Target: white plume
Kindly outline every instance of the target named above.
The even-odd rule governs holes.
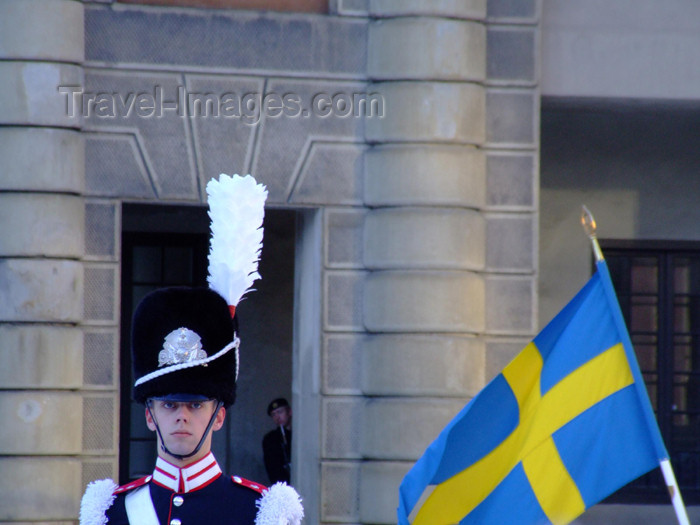
[[[235,307],[256,280],[260,278],[258,271],[258,263],[262,247],[264,208],[267,192],[265,186],[257,183],[251,175],[244,176],[221,174],[218,180],[212,178],[206,186],[211,224],[211,240],[209,256],[208,279],[209,287],[224,297],[229,305]]]
[[[116,483],[110,479],[104,479],[95,481],[89,484],[81,500],[79,520],[80,525],[105,525],[107,522],[106,512],[111,506],[115,498],[114,492],[117,488]]]
[[[300,497],[294,488],[282,482],[277,482],[269,488],[264,491],[262,497],[256,503],[258,510],[255,521],[255,525],[300,525],[304,516],[304,512]]]

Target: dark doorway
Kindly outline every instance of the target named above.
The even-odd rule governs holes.
[[[214,434],[214,452],[224,471],[266,483],[266,476],[262,461],[261,444],[262,436],[272,425],[266,413],[267,403],[275,397],[286,396],[291,400],[292,362],[292,333],[294,290],[294,250],[296,213],[288,210],[266,210],[263,247],[259,268],[262,279],[255,283],[256,291],[249,293],[237,308],[241,345],[237,402],[228,411],[225,428]],[[206,286],[207,257],[209,246],[209,222],[206,207],[186,206],[124,204],[122,210],[122,283],[120,383],[121,392],[119,458],[120,484],[151,473],[156,452],[154,435],[146,428],[142,406],[131,401],[132,378],[130,348],[131,317],[134,307],[145,294],[156,288],[179,285]]]

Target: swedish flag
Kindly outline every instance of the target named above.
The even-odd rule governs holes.
[[[660,459],[668,458],[646,391],[605,262],[601,261],[594,276],[574,298],[497,377],[492,380],[447,426],[403,479],[399,491],[398,522],[405,525],[413,512],[413,525],[484,525],[567,524],[593,505],[634,479],[658,466]],[[422,496],[421,508],[415,508]]]

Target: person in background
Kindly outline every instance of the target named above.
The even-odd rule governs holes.
[[[292,431],[292,410],[286,398],[278,398],[269,403],[267,413],[272,419],[276,428],[265,435],[262,442],[265,467],[271,484],[278,482],[290,483],[291,473],[291,453]]]

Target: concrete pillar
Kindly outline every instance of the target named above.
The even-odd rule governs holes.
[[[386,118],[366,122],[365,137],[372,146],[365,155],[365,204],[370,208],[365,217],[363,235],[364,263],[368,273],[364,281],[363,325],[367,333],[361,345],[361,383],[364,397],[360,410],[358,515],[361,523],[395,523],[399,483],[404,474],[447,422],[484,385],[484,335],[486,323],[486,222],[483,211],[486,192],[486,163],[482,148],[486,138],[486,5],[484,1],[454,2],[371,1],[367,72],[374,89],[382,93],[386,101]]]
[[[82,84],[83,38],[83,3],[76,0],[35,0],[31,6],[21,0],[7,0],[0,3],[0,104],[5,109],[0,116],[0,265],[0,287],[3,299],[0,309],[0,387],[0,414],[5,422],[0,433],[0,470],[5,481],[0,485],[0,522],[75,520],[82,489],[80,456],[83,445],[83,397],[78,390],[83,386],[83,336],[80,326],[83,317],[84,185],[84,151],[80,130],[80,114],[69,116],[59,87]]]
[[[381,92],[386,102],[384,118],[364,122],[366,139],[364,195],[365,213],[353,215],[352,232],[362,222],[360,249],[365,276],[345,279],[346,290],[362,304],[360,321],[355,317],[345,326],[362,334],[334,335],[327,339],[326,380],[336,388],[324,400],[325,419],[338,425],[324,434],[323,486],[358,487],[345,492],[350,502],[343,506],[323,498],[326,521],[394,524],[398,484],[405,473],[448,421],[535,334],[535,299],[538,103],[537,33],[539,26],[539,1],[488,0],[420,2],[416,1],[370,0],[367,68],[371,91]],[[343,362],[348,375],[341,380],[335,369]]]
[[[485,341],[486,349],[486,380],[490,380],[519,352],[537,331],[537,311],[536,304],[538,244],[539,142],[540,59],[538,46],[540,30],[541,0],[488,0],[486,24],[487,35],[486,122],[486,138],[483,150],[486,158],[486,192],[484,214],[486,225],[486,258],[485,263],[486,313]]]

